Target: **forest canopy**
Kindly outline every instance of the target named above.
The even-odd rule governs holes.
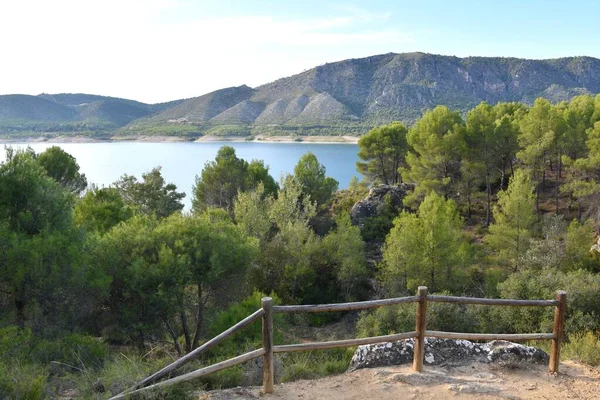
[[[47,349],[66,338],[95,354],[93,366],[85,359],[69,360],[77,369],[101,369],[117,356],[110,349],[123,346],[140,355],[158,347],[178,357],[193,350],[230,322],[234,323],[266,293],[287,304],[331,303],[413,294],[419,285],[427,285],[433,292],[464,296],[517,298],[552,298],[557,289],[568,290],[567,332],[571,335],[600,331],[598,293],[600,289],[600,263],[598,253],[591,252],[600,224],[600,96],[583,95],[557,105],[540,98],[530,106],[518,103],[481,104],[464,115],[442,106],[429,110],[410,128],[398,122],[374,128],[359,140],[357,170],[364,176],[342,191],[313,153],[303,154],[293,171],[276,181],[263,161],[239,159],[232,147],[225,146],[198,173],[192,196],[193,210],[184,210],[182,200],[186,194],[164,179],[159,166],[138,177],[125,175],[107,188],[91,186],[74,158],[56,146],[39,153],[6,148],[6,160],[0,164],[0,350],[4,337],[27,344],[16,353],[6,352],[0,358],[0,376],[15,359],[27,366],[19,373],[37,377],[43,394],[49,389],[49,365],[38,355],[48,351],[48,359],[66,357]],[[462,309],[453,307],[432,309],[431,328],[514,333],[548,330],[552,316],[533,311]],[[356,331],[362,335],[387,334],[415,328],[406,311],[385,309],[359,315]],[[379,185],[411,188],[399,205],[385,197],[376,214],[359,224],[351,216],[353,205]],[[280,321],[295,327],[327,324],[344,316],[323,317]],[[23,386],[0,377],[0,397],[13,396]],[[223,351],[229,354],[261,338],[252,334]],[[122,376],[120,383],[135,380],[133,376]],[[34,354],[24,348],[43,348]]]

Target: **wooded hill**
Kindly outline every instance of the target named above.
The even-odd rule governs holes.
[[[67,94],[31,96],[20,95],[0,96],[0,134],[11,135],[26,132],[37,134],[42,132],[112,136],[159,135],[176,135],[194,138],[207,134],[248,136],[257,134],[292,135],[362,135],[374,126],[395,121],[411,124],[427,110],[441,104],[464,113],[482,101],[494,104],[498,102],[515,101],[531,104],[538,97],[543,97],[555,103],[582,94],[600,93],[600,59],[588,57],[571,57],[547,60],[532,60],[512,58],[474,57],[461,58],[421,53],[388,54],[330,63],[254,88],[245,86],[226,88],[191,99],[151,105],[128,100],[100,96]]]

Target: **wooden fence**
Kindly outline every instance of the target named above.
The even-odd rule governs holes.
[[[560,358],[560,347],[563,337],[566,306],[566,292],[558,290],[556,300],[522,300],[478,298],[428,295],[428,287],[420,286],[416,296],[357,302],[319,305],[303,305],[273,306],[271,297],[262,298],[260,309],[183,357],[148,377],[126,391],[111,398],[111,400],[123,399],[132,394],[169,386],[177,383],[194,379],[261,357],[263,358],[263,393],[272,393],[274,384],[273,353],[318,350],[394,341],[411,338],[415,338],[414,347],[413,369],[418,372],[422,371],[424,355],[424,337],[475,340],[507,340],[512,341],[541,340],[552,340],[549,371],[558,374]],[[274,345],[273,340],[273,314],[329,312],[360,310],[405,303],[417,303],[416,316],[416,326],[414,331],[390,335],[353,339],[285,345]],[[426,330],[427,302],[437,302],[505,306],[555,306],[553,333],[509,334],[487,334],[434,331]],[[153,383],[168,375],[206,351],[258,319],[262,319],[262,332],[263,344],[262,348],[241,355],[158,383]]]

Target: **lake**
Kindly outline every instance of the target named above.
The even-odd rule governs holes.
[[[185,199],[186,210],[190,208],[192,189],[196,175],[200,174],[206,162],[214,159],[220,147],[226,145],[235,148],[238,157],[250,161],[254,159],[263,160],[270,168],[271,175],[278,181],[282,173],[291,173],[299,158],[308,151],[313,152],[325,167],[328,175],[338,180],[341,188],[346,188],[353,176],[361,177],[355,168],[358,146],[354,144],[286,143],[234,142],[206,142],[202,143],[188,142],[160,143],[128,142],[110,142],[108,143],[12,143],[8,146],[23,148],[30,145],[36,152],[41,152],[52,146],[59,146],[76,158],[81,168],[80,171],[86,174],[89,183],[93,183],[101,187],[110,185],[124,174],[134,175],[140,179],[142,173],[150,170],[156,166],[161,166],[163,174],[167,182],[175,183],[180,191],[184,191],[187,195]],[[4,161],[4,151],[0,157]]]

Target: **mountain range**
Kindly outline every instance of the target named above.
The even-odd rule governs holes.
[[[149,104],[118,98],[82,94],[0,95],[0,135],[98,135],[103,136],[178,135],[193,138],[208,134],[223,135],[359,135],[376,125],[398,120],[411,124],[426,110],[442,104],[464,112],[480,102],[518,101],[530,104],[538,97],[544,97],[554,102],[568,100],[576,95],[600,93],[600,59],[588,57],[573,57],[545,60],[491,57],[472,57],[462,58],[422,53],[386,54],[325,64],[292,76],[254,88],[243,86],[222,89],[194,98],[158,104]]]

